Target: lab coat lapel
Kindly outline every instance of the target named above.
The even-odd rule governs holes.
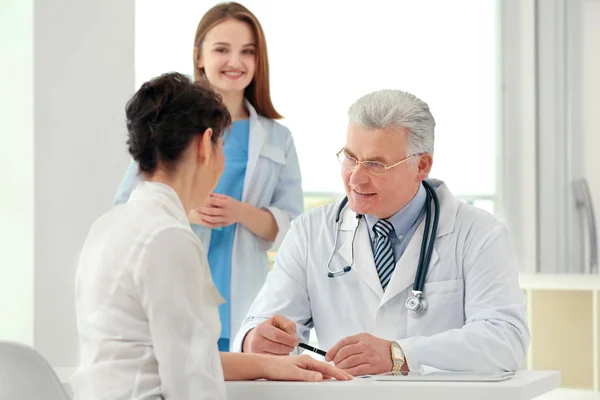
[[[425,219],[424,217],[419,226],[413,235],[410,242],[401,258],[397,261],[396,266],[391,279],[381,301],[381,306],[403,291],[408,287],[414,284],[419,258],[421,245],[424,234]],[[438,180],[428,179],[428,181],[436,191],[440,202],[440,215],[436,239],[452,232],[454,226],[458,204],[457,202],[444,183]],[[439,265],[439,256],[434,244],[428,271],[428,276],[431,271]],[[433,224],[433,214],[431,223]]]
[[[245,99],[245,105],[250,115],[249,118],[249,133],[248,158],[242,196],[242,201],[247,201],[247,194],[254,175],[259,157],[266,138],[266,132],[253,106]]]
[[[413,235],[408,245],[401,258],[397,261],[394,272],[381,301],[381,306],[403,291],[408,287],[413,285],[416,275],[421,246],[424,234],[424,219]],[[433,269],[438,261],[438,254],[434,246],[431,258],[429,270]]]
[[[350,274],[355,273],[367,284],[380,299],[383,295],[383,290],[376,269],[367,228],[367,224],[363,217],[358,226],[354,243],[354,262]],[[359,220],[356,219],[356,214],[347,207],[343,214],[343,218],[340,230],[340,244],[338,252],[345,261],[345,265],[337,265],[333,262],[332,270],[339,270],[346,266],[352,264],[352,239]]]

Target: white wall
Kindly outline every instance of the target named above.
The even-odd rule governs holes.
[[[388,88],[408,90],[428,103],[436,120],[435,160],[431,176],[444,180],[455,194],[492,196],[496,194],[495,170],[496,106],[497,100],[495,32],[496,28],[495,1],[467,0],[375,0],[343,3],[337,0],[306,0],[292,9],[288,1],[242,0],[243,4],[257,16],[265,32],[268,46],[272,97],[277,109],[286,118],[280,121],[291,130],[299,156],[304,192],[343,192],[339,165],[335,156],[345,141],[348,108],[352,102],[370,91]],[[192,39],[199,20],[206,11],[221,0],[138,0],[136,7],[136,60],[136,84],[166,71],[192,72]],[[165,29],[155,29],[158,18]],[[180,9],[188,10],[184,16]]]
[[[3,113],[2,148],[0,183],[2,187],[0,237],[3,243],[0,258],[0,337],[32,343],[55,366],[73,366],[78,362],[76,329],[74,311],[74,276],[78,252],[93,220],[111,206],[112,198],[128,162],[125,144],[124,105],[134,90],[134,0],[38,0],[29,3],[22,0],[10,0],[10,16],[2,8],[0,27],[1,37],[12,41],[1,49],[13,63],[6,66],[2,56],[2,68],[11,68],[18,73],[0,73],[3,80],[0,103],[8,116],[8,127]],[[10,17],[8,26],[3,20]]]

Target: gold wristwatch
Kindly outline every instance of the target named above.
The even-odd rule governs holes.
[[[392,373],[395,375],[401,375],[401,370],[405,363],[405,357],[404,353],[402,349],[398,343],[392,340],[391,345],[391,355],[393,364]]]

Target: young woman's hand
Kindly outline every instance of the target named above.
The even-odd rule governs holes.
[[[204,206],[196,210],[193,216],[197,217],[195,222],[212,229],[227,226],[239,222],[239,216],[240,202],[232,197],[221,194],[213,193],[208,197]]]
[[[334,378],[338,380],[348,380],[353,379],[353,376],[330,364],[319,361],[308,355],[301,355],[299,356],[264,356],[263,366],[264,378],[270,380],[303,381],[321,381],[324,379],[329,379]]]

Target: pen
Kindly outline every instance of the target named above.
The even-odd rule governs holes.
[[[309,345],[304,343],[299,343],[298,347],[314,352],[320,355],[325,357],[326,356],[326,352],[322,350]]]

